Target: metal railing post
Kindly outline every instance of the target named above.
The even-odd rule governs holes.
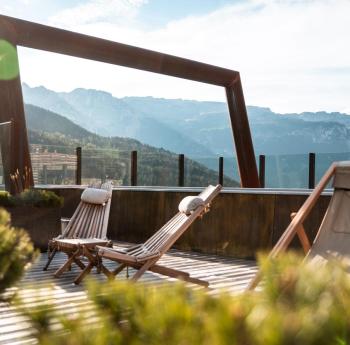
[[[178,159],[178,167],[179,169],[178,174],[178,186],[183,187],[184,185],[184,154],[179,154]]]
[[[131,170],[130,174],[131,182],[131,186],[137,186],[137,151],[132,151],[131,154]]]
[[[310,189],[314,189],[315,187],[315,164],[316,154],[314,153],[309,153],[309,177],[308,188]]]
[[[224,159],[223,157],[219,157],[219,170],[218,183],[223,186],[224,174]]]
[[[265,188],[265,155],[259,155],[259,176],[260,186],[261,188]]]
[[[82,149],[81,147],[77,147],[76,150],[76,185],[81,185],[82,181],[81,182],[82,172]]]

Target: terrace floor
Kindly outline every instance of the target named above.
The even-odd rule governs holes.
[[[51,304],[56,310],[68,315],[76,310],[77,305],[88,311],[91,304],[88,298],[83,284],[77,286],[72,283],[79,271],[75,266],[70,272],[64,273],[60,279],[53,279],[53,273],[64,261],[66,256],[62,254],[57,254],[48,271],[41,271],[47,257],[46,253],[42,253],[38,261],[30,269],[17,287],[8,290],[9,294],[17,291],[26,307],[31,307],[40,301],[51,300]],[[222,289],[233,293],[242,292],[257,270],[256,263],[250,260],[246,260],[172,250],[159,261],[164,265],[191,273],[191,276],[205,280],[210,283],[208,293],[216,294]],[[16,308],[0,301],[0,344],[29,344],[36,343],[33,339],[33,332],[25,317],[19,313]],[[147,284],[158,283],[175,280],[148,271],[140,280]],[[93,272],[92,276],[100,280],[105,280],[104,275]],[[105,260],[106,267],[115,267],[115,263]],[[120,279],[125,279],[125,275],[121,272]],[[54,289],[49,293],[49,286]],[[200,287],[190,285],[194,288]]]

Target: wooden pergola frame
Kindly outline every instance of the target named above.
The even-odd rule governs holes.
[[[4,39],[11,43],[15,48],[19,46],[72,56],[161,74],[219,86],[225,88],[237,158],[242,187],[259,187],[259,181],[252,140],[239,72],[195,61],[132,46],[56,28],[10,17],[0,15],[0,39]],[[13,143],[14,156],[9,170],[13,172],[18,170],[23,173],[24,167],[31,168],[31,163],[28,143],[20,76],[12,80],[0,80],[0,123],[13,119],[13,130],[15,139]]]

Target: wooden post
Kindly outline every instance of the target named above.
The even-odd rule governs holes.
[[[261,188],[265,188],[265,155],[259,155],[259,176],[260,186]]]
[[[179,187],[183,187],[184,185],[184,169],[185,171],[184,163],[185,159],[184,158],[184,154],[179,154],[178,159],[178,185]]]
[[[239,72],[174,56],[106,40],[18,19],[0,15],[0,37],[11,42],[15,49],[15,56],[13,60],[17,61],[17,45],[76,57],[98,61],[186,79],[220,86],[225,88],[233,133],[242,187],[249,187],[254,188],[259,187],[259,178],[250,131]],[[0,123],[3,116],[8,117],[14,115],[18,127],[16,131],[16,159],[21,174],[24,167],[31,168],[27,139],[25,131],[24,111],[19,74],[12,80],[0,80]],[[13,68],[13,63],[9,63],[10,67]]]
[[[6,167],[5,171],[10,171],[10,175],[14,173],[18,170],[20,176],[23,176],[26,168],[29,174],[29,186],[34,186],[33,176],[26,127],[23,98],[22,93],[16,42],[17,38],[15,35],[16,31],[10,23],[2,22],[0,28],[0,38],[2,41],[2,51],[0,53],[3,57],[0,61],[0,122],[11,121],[12,132],[11,147],[12,155],[10,162],[5,160],[6,163],[11,165]],[[15,188],[10,184],[10,192],[15,194]]]
[[[137,186],[137,151],[132,151],[131,154],[131,186]]]
[[[81,147],[77,147],[76,150],[76,185],[81,185],[82,181],[81,182],[82,172],[82,149]]]
[[[5,186],[5,190],[10,192],[11,190],[12,183],[10,178],[10,174],[13,173],[12,159],[13,157],[13,129],[12,120],[10,121],[0,123],[0,146],[1,154],[3,169],[3,181]]]
[[[314,189],[315,187],[315,160],[316,156],[315,153],[309,153],[309,179],[308,188],[310,189]]]
[[[223,157],[219,157],[219,170],[218,183],[223,186],[224,174],[224,159]]]
[[[241,187],[256,188],[260,187],[259,179],[250,129],[241,82],[238,74],[236,78],[230,87],[226,87],[226,94],[232,129],[235,145],[238,164],[241,182]]]

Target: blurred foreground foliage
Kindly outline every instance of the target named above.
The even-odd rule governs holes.
[[[260,290],[256,292],[248,292],[233,296],[223,292],[218,296],[211,296],[207,291],[191,289],[180,284],[153,286],[117,281],[103,284],[94,282],[89,282],[89,293],[94,305],[93,318],[82,311],[68,317],[54,315],[49,307],[24,310],[25,314],[31,318],[33,326],[37,329],[38,342],[42,344],[73,345],[112,344],[135,345],[142,344],[193,345],[234,344],[245,345],[291,345],[322,344],[333,345],[350,344],[350,281],[347,273],[341,265],[333,263],[317,268],[311,263],[304,263],[302,259],[295,254],[287,254],[275,260],[260,257],[260,266],[265,278]]]
[[[33,261],[36,255],[33,245],[28,234],[24,230],[11,227],[10,222],[10,215],[4,210],[0,208],[0,294],[3,293],[5,289],[16,283],[21,277],[27,265]],[[0,295],[0,300],[2,300],[2,296]]]

